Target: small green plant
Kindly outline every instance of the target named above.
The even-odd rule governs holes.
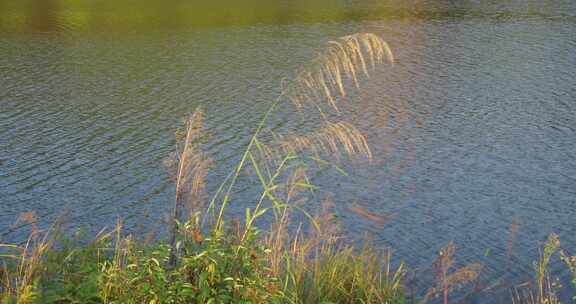
[[[559,300],[557,299],[554,286],[553,286],[547,269],[551,258],[553,254],[557,251],[560,245],[560,242],[557,235],[553,233],[551,233],[541,253],[538,261],[535,265],[536,275],[536,284],[538,289],[537,298],[538,303],[543,304],[550,304],[559,303]]]
[[[274,277],[267,267],[267,258],[270,251],[258,242],[258,231],[254,229],[248,233],[246,238],[241,244],[236,237],[227,237],[215,235],[205,239],[201,244],[194,246],[193,254],[183,257],[179,272],[186,274],[194,289],[195,293],[194,299],[199,303],[208,303],[212,301],[216,303],[270,303],[279,301],[281,297],[278,279]]]
[[[24,304],[33,303],[39,298],[39,289],[41,275],[45,270],[45,265],[44,261],[47,253],[51,250],[54,243],[54,232],[59,225],[55,224],[48,229],[44,231],[39,230],[36,225],[36,219],[33,212],[27,212],[20,216],[19,221],[23,220],[31,223],[31,232],[29,237],[23,246],[12,244],[0,244],[0,257],[2,257],[2,264],[0,270],[0,300],[4,303]]]
[[[557,252],[560,245],[560,241],[558,237],[555,233],[551,233],[548,238],[541,252],[538,261],[534,262],[535,278],[535,288],[530,288],[530,286],[523,288],[514,288],[512,295],[512,301],[516,304],[560,304],[560,301],[557,296],[557,290],[559,287],[557,283],[551,280],[548,268],[552,256]]]

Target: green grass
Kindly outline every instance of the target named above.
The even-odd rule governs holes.
[[[304,246],[292,243],[289,248],[275,249],[268,247],[262,232],[256,229],[240,233],[233,228],[221,234],[215,231],[189,238],[179,234],[179,250],[177,266],[172,268],[169,264],[171,250],[168,242],[158,242],[147,245],[140,245],[130,236],[121,235],[122,226],[120,222],[112,233],[103,234],[86,246],[74,240],[45,241],[39,240],[35,245],[46,249],[34,257],[21,252],[19,248],[12,248],[15,254],[5,261],[2,273],[1,286],[12,286],[0,289],[1,303],[405,303],[402,286],[403,266],[393,270],[389,267],[390,255],[383,255],[369,247],[356,252],[350,247],[338,247],[333,243],[311,244],[312,238],[303,238]],[[279,264],[272,266],[272,255],[282,255]],[[30,280],[20,280],[21,269],[30,274]]]

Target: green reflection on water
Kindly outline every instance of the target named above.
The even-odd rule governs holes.
[[[242,26],[260,24],[279,24],[394,19],[446,19],[475,18],[508,21],[512,19],[538,18],[567,20],[576,21],[576,16],[572,13],[557,9],[548,2],[520,0],[512,0],[507,8],[493,3],[445,0],[258,0],[68,0],[0,0],[0,32],[116,32],[126,32],[205,27],[234,26]]]
[[[207,27],[239,25],[297,23],[314,22],[337,22],[358,19],[380,18],[387,15],[402,15],[400,1],[381,2],[377,1],[347,0],[227,0],[191,1],[177,0],[168,2],[157,0],[122,1],[102,0],[20,0],[16,1],[0,0],[0,31],[19,32],[96,31],[128,31],[151,30],[187,27]]]
[[[544,19],[576,22],[576,16],[570,5],[559,0],[560,4],[556,5],[551,1],[521,0],[510,0],[506,6],[498,5],[499,1],[487,2],[444,0],[173,0],[169,1],[163,0],[0,0],[0,32],[34,33],[39,32],[126,32],[189,28],[251,25],[329,22],[339,23],[349,21],[395,19],[488,19],[492,21],[507,21],[539,18]]]

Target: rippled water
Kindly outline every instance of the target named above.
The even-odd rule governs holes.
[[[368,231],[378,244],[392,246],[412,267],[427,272],[437,250],[452,239],[458,244],[457,259],[462,262],[481,261],[486,267],[486,279],[503,275],[509,226],[514,217],[521,223],[514,250],[512,277],[518,282],[527,279],[539,245],[550,231],[558,232],[565,248],[576,249],[576,88],[576,3],[572,1],[436,1],[391,2],[369,1],[324,1],[314,5],[278,1],[263,7],[255,0],[241,10],[236,6],[224,13],[208,8],[196,11],[183,1],[169,10],[152,2],[137,8],[96,1],[102,6],[74,5],[63,1],[23,2],[0,1],[0,231],[3,239],[18,239],[20,229],[11,229],[19,213],[33,209],[46,224],[67,209],[71,223],[96,229],[104,225],[112,225],[118,216],[127,217],[127,225],[135,231],[149,228],[168,210],[174,188],[161,163],[174,147],[174,133],[188,112],[200,105],[205,109],[207,129],[213,139],[207,148],[218,166],[209,173],[209,183],[225,176],[243,148],[255,124],[279,90],[280,80],[314,57],[326,41],[355,32],[376,32],[391,44],[397,58],[397,65],[380,67],[360,91],[352,92],[346,107],[351,119],[367,130],[376,155],[373,163],[343,164],[353,177],[345,178],[324,170],[314,180],[334,195],[337,210],[349,236],[356,238]],[[392,217],[386,225],[380,227],[349,211],[350,203]],[[306,129],[315,126],[312,117],[296,124],[288,113],[280,113],[273,118],[271,127]],[[239,213],[253,195],[253,184],[241,185],[234,207]]]

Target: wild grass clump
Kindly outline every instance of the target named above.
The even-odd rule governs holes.
[[[266,269],[266,249],[257,242],[257,231],[251,231],[243,246],[232,237],[207,236],[206,238],[182,242],[179,262],[175,267],[169,264],[172,252],[169,244],[160,242],[151,246],[137,247],[130,237],[122,238],[115,247],[114,256],[100,263],[100,298],[103,303],[238,303],[246,302],[261,303],[272,301],[279,297],[276,286],[278,281]]]
[[[370,247],[363,247],[359,252],[350,246],[339,247],[335,246],[322,246],[313,256],[312,260],[300,259],[296,255],[289,266],[288,273],[292,274],[292,288],[288,289],[288,296],[298,303],[405,303],[403,284],[403,280],[405,273],[404,265],[400,264],[397,268],[391,269],[391,254],[376,251]]]
[[[2,256],[3,266],[0,276],[0,295],[3,303],[322,303],[404,303],[402,280],[405,270],[401,263],[394,270],[391,266],[391,255],[366,247],[358,251],[341,243],[339,234],[327,211],[313,215],[304,204],[317,188],[308,176],[310,162],[327,164],[323,156],[362,156],[369,160],[372,154],[366,137],[342,116],[337,104],[345,95],[349,82],[358,87],[360,74],[366,75],[386,59],[393,60],[389,47],[381,38],[372,34],[356,34],[343,37],[329,43],[327,49],[316,58],[312,64],[298,71],[296,77],[287,84],[257,126],[239,162],[205,205],[204,177],[211,164],[210,158],[201,150],[203,113],[199,108],[188,118],[184,132],[178,133],[177,149],[166,163],[174,178],[175,192],[168,240],[147,244],[129,235],[123,235],[121,222],[110,232],[101,234],[89,244],[79,245],[67,240],[56,240],[54,231],[35,232],[25,246],[1,245],[7,253]],[[318,129],[309,134],[263,133],[270,113],[278,110],[280,104],[292,105],[295,112],[311,105],[320,117]],[[246,208],[243,221],[229,221],[225,211],[233,201],[234,187],[247,171],[253,172],[261,186],[261,193],[250,208]],[[258,230],[256,222],[265,215],[273,219],[269,230]],[[295,221],[294,213],[302,214],[307,221]],[[183,216],[184,207],[190,212]]]

